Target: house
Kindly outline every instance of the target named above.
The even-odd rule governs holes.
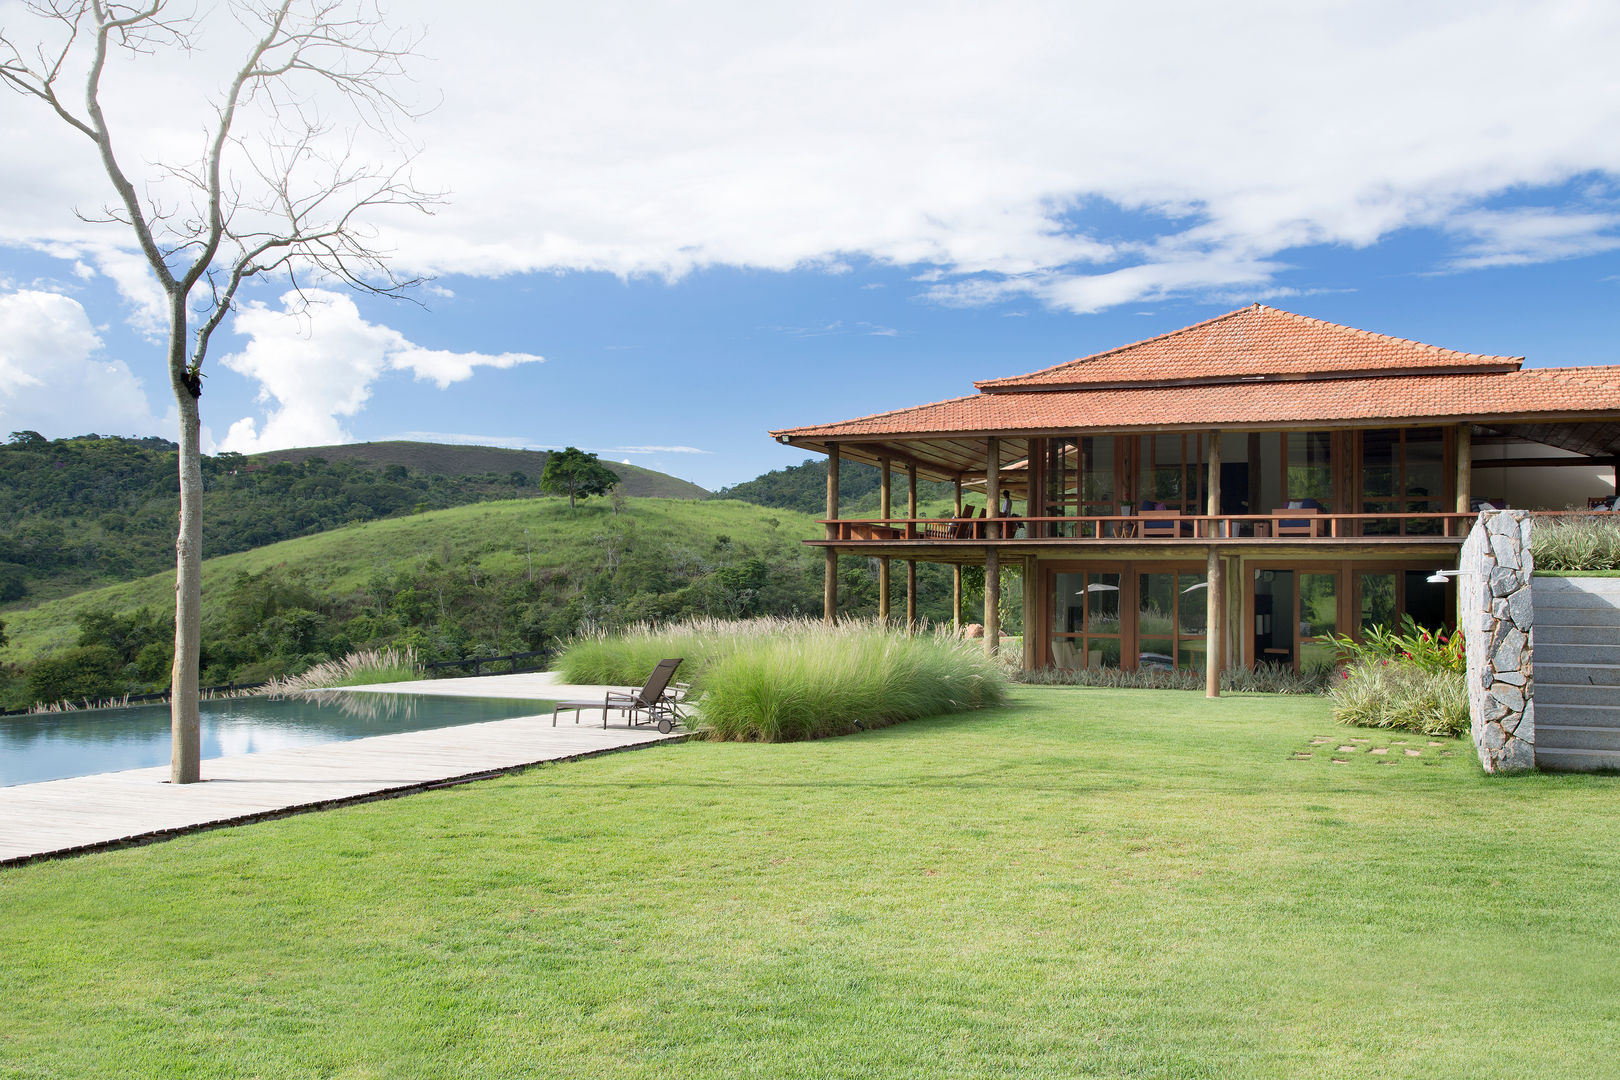
[[[826,549],[826,617],[836,615],[836,557],[855,554],[880,560],[884,616],[891,559],[908,566],[908,617],[915,617],[915,562],[955,563],[960,622],[960,566],[985,565],[987,646],[996,649],[1000,568],[1022,569],[1025,666],[1205,667],[1212,636],[1221,664],[1309,666],[1331,656],[1327,638],[1411,616],[1423,625],[1444,626],[1455,609],[1454,588],[1436,572],[1455,567],[1458,551],[1481,505],[1579,511],[1614,499],[1620,468],[1620,367],[1523,368],[1521,358],[1465,353],[1330,323],[1256,304],[1180,330],[1024,375],[980,381],[968,396],[843,421],[772,431],[777,441],[829,456],[826,535],[806,542]],[[876,464],[883,470],[883,506],[877,520],[840,519],[835,483],[840,461]],[[915,513],[918,478],[954,483],[956,510],[949,520],[923,520]],[[908,482],[905,513],[892,513],[891,476]]]

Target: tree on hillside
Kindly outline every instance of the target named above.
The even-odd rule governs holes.
[[[413,114],[395,90],[417,40],[382,25],[368,0],[240,0],[219,10],[204,6],[174,14],[164,0],[34,0],[27,8],[45,24],[40,43],[28,45],[0,30],[0,78],[91,141],[117,199],[88,219],[128,228],[166,300],[168,373],[180,420],[175,648],[172,675],[173,782],[199,780],[198,695],[202,486],[198,404],[210,338],[231,311],[244,281],[282,275],[297,289],[310,280],[339,281],[371,294],[396,295],[419,282],[394,275],[365,218],[382,206],[428,209],[436,197],[417,189],[407,175],[408,153],[380,164],[360,150],[362,128],[399,148],[399,123]],[[180,67],[208,28],[232,18],[250,39],[241,62],[211,105],[201,153],[195,160],[162,159],[156,146],[143,149],[123,129],[116,140],[103,109],[104,76],[122,64]],[[348,111],[348,130],[338,130],[334,105]],[[82,105],[67,84],[83,76]],[[175,103],[154,98],[147,108],[170,111]]]
[[[549,454],[539,482],[540,489],[551,496],[568,496],[572,510],[576,499],[605,494],[620,481],[620,477],[610,469],[600,463],[596,454],[585,452],[571,446],[562,451]]]

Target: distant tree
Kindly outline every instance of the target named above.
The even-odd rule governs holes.
[[[6,631],[6,627],[4,621],[0,619],[0,648],[4,648],[9,640]]]
[[[341,282],[364,292],[392,296],[418,283],[395,275],[366,218],[380,207],[428,208],[437,198],[412,185],[405,163],[373,163],[356,148],[356,125],[399,140],[396,119],[412,115],[396,91],[416,41],[383,25],[379,13],[365,0],[295,4],[293,0],[250,0],[169,11],[165,0],[34,0],[23,8],[36,17],[44,40],[31,42],[0,29],[0,81],[42,106],[89,141],[118,198],[91,219],[129,229],[168,308],[166,365],[180,423],[175,658],[172,681],[173,783],[199,780],[199,697],[202,494],[199,403],[211,336],[237,304],[238,291],[247,280],[282,277],[299,289],[306,280]],[[117,94],[103,79],[123,63],[172,64],[183,62],[217,21],[232,19],[253,39],[213,106],[197,159],[164,158],[160,149],[115,138],[102,104]],[[324,91],[351,108],[348,137],[320,98]],[[132,105],[137,110],[173,109],[178,103],[161,97]],[[65,80],[82,80],[82,96],[69,90]]]
[[[605,494],[620,481],[620,476],[600,463],[596,454],[585,452],[573,447],[568,447],[562,451],[549,454],[539,482],[540,489],[549,495],[569,497],[571,510],[575,505],[575,499]]]
[[[48,443],[47,439],[39,432],[31,430],[24,430],[11,432],[8,440],[9,444],[19,446],[36,446]]]

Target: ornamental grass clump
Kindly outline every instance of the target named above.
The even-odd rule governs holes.
[[[1394,728],[1432,736],[1456,736],[1468,731],[1471,723],[1464,675],[1450,670],[1425,669],[1412,663],[1379,659],[1362,659],[1345,666],[1330,693],[1335,718],[1343,724],[1376,728]]]
[[[555,665],[566,682],[640,685],[660,658],[680,656],[686,660],[678,675],[690,681],[703,727],[713,739],[772,742],[801,740],[845,734],[926,716],[997,705],[1004,702],[1008,683],[999,663],[983,654],[981,643],[964,641],[944,632],[907,631],[870,622],[845,622],[833,627],[807,619],[760,619],[740,621],[697,620],[664,628],[641,626],[621,634],[593,634],[572,640]]]
[[[1343,724],[1379,728],[1394,728],[1428,735],[1449,736],[1465,733],[1471,724],[1465,679],[1466,657],[1463,634],[1426,630],[1404,615],[1400,631],[1378,626],[1365,631],[1361,642],[1342,636],[1333,640],[1345,665],[1329,691],[1335,717]]]
[[[1620,570],[1620,515],[1612,514],[1599,515],[1583,514],[1535,519],[1531,531],[1531,550],[1536,570],[1562,572]]]
[[[340,659],[317,664],[301,674],[271,681],[260,691],[267,696],[276,697],[300,694],[308,690],[417,680],[423,677],[423,670],[412,647],[407,646],[400,648],[372,649],[354,652]]]

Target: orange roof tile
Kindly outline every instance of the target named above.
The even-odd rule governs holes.
[[[1620,417],[1620,366],[1495,372],[1370,376],[1279,382],[1246,382],[977,394],[835,423],[772,431],[772,436],[796,439],[961,435],[1051,431],[1110,430],[1167,426],[1198,427],[1471,418],[1485,425],[1496,419],[1604,414]]]
[[[1186,381],[1216,381],[1269,376],[1342,376],[1357,373],[1397,373],[1433,369],[1481,371],[1517,369],[1524,358],[1460,352],[1331,323],[1257,304],[1169,333],[1020,376],[979,381],[974,386],[986,392],[1105,385],[1139,385]]]

